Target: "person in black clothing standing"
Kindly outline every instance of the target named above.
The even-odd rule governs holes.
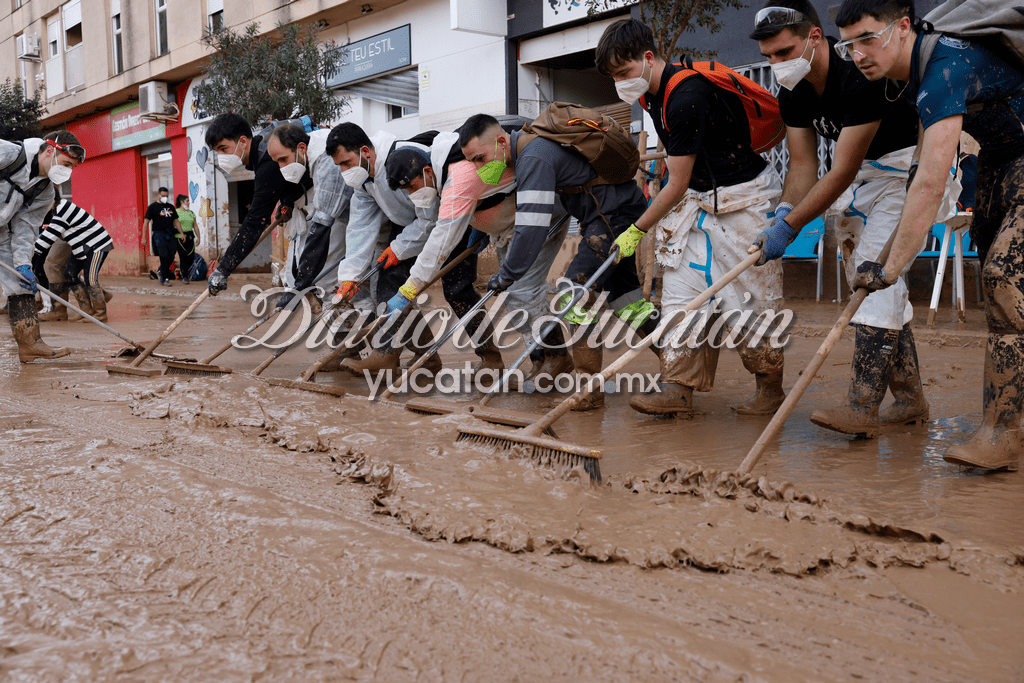
[[[183,238],[180,224],[177,219],[177,212],[168,199],[168,189],[160,186],[157,199],[147,207],[144,219],[144,230],[151,230],[154,249],[160,260],[158,275],[161,285],[170,285],[171,268],[176,252],[178,238]]]
[[[303,186],[286,182],[276,161],[268,154],[263,135],[252,136],[252,126],[241,116],[232,112],[216,116],[205,133],[205,143],[217,153],[217,166],[230,178],[235,178],[246,169],[255,173],[255,184],[252,202],[237,233],[208,280],[209,293],[214,296],[227,288],[227,278],[252,251],[271,220],[274,207],[280,202],[282,215],[287,218],[294,203],[304,192]],[[303,178],[305,182],[310,177],[306,174]]]

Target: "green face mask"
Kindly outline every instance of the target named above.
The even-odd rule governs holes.
[[[484,183],[488,185],[498,185],[507,166],[506,162],[495,159],[477,170],[477,174]],[[497,154],[497,140],[495,146]]]

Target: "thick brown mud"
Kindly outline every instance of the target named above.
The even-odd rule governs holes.
[[[0,681],[557,680],[792,681],[851,680],[1012,681],[1024,680],[1024,541],[1020,511],[1024,477],[1016,473],[982,475],[953,468],[940,459],[945,446],[965,438],[979,421],[983,346],[957,327],[916,333],[932,419],[926,426],[884,429],[879,440],[859,441],[819,429],[806,421],[811,409],[841,400],[849,380],[850,339],[844,338],[750,478],[730,476],[769,420],[739,416],[728,409],[753,395],[753,381],[734,352],[723,351],[714,392],[695,395],[699,413],[690,419],[655,419],[630,411],[625,394],[609,393],[603,410],[569,414],[554,426],[565,441],[603,448],[600,486],[455,440],[463,415],[427,416],[368,401],[363,381],[333,372],[319,377],[351,392],[343,398],[271,386],[246,374],[270,352],[230,350],[215,362],[239,373],[221,377],[117,377],[103,368],[121,341],[83,322],[43,324],[44,340],[77,350],[68,360],[20,365],[9,334],[0,339]],[[163,353],[203,357],[253,321],[243,301],[212,299],[160,349]],[[153,339],[190,301],[161,292],[111,301],[110,323],[133,338]],[[815,335],[838,310],[804,305],[787,356],[786,389],[821,342]],[[282,355],[263,375],[294,379],[318,354],[302,349]],[[542,413],[558,400],[553,394],[500,396],[491,406]],[[449,349],[444,360],[461,363],[472,355]],[[644,355],[637,370],[656,373],[655,360]]]

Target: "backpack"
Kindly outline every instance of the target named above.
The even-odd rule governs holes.
[[[187,277],[189,281],[205,280],[207,278],[208,270],[207,264],[204,258],[196,252],[193,256],[193,261]]]
[[[938,41],[942,34],[981,43],[1020,71],[1024,71],[1024,15],[1019,7],[1015,7],[1004,0],[948,0],[926,15],[918,27],[924,34],[919,57],[919,79],[923,79],[926,66]]]
[[[614,119],[595,110],[579,105],[558,102],[554,102],[531,123],[524,125],[517,142],[517,155],[533,139],[541,137],[551,140],[565,147],[572,147],[586,158],[599,176],[579,188],[557,188],[561,193],[577,193],[588,187],[599,184],[618,184],[633,180],[639,166],[640,154],[636,144],[630,134]]]
[[[717,87],[737,95],[742,104],[749,124],[752,147],[756,153],[762,154],[771,150],[785,138],[786,130],[777,99],[767,90],[750,79],[715,61],[705,62],[692,62],[688,57],[684,62],[675,64],[684,68],[672,76],[667,83],[662,108],[662,124],[665,130],[669,129],[665,113],[670,95],[676,86],[691,76],[698,75]],[[646,101],[642,96],[639,103],[649,111]]]

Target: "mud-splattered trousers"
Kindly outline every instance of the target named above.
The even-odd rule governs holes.
[[[753,179],[744,183],[718,188],[716,214],[714,193],[688,190],[681,201],[655,228],[657,262],[664,268],[662,315],[680,318],[682,309],[748,256],[747,249],[767,225],[781,193],[781,179],[771,166]],[[741,329],[758,328],[762,314],[780,310],[782,303],[782,264],[777,260],[760,267],[750,267],[706,305],[696,320],[706,319],[708,323],[688,326],[692,333],[684,335],[687,325],[682,322],[665,335],[661,367],[661,382],[681,384],[706,393],[713,388],[719,350],[706,340],[717,316],[724,315],[729,319],[722,327],[729,336],[733,326],[746,320]],[[783,350],[770,346],[767,335],[757,343],[749,344],[746,335],[741,331],[734,335],[744,367],[753,374],[782,373],[784,362]]]
[[[10,267],[31,266],[35,243],[45,216],[54,202],[54,189],[45,176],[31,177],[33,161],[43,141],[37,138],[29,138],[24,141],[27,163],[7,181],[0,181],[0,259]],[[7,296],[27,295],[31,292],[21,284],[21,278],[10,274],[7,270],[0,269],[0,284]],[[16,160],[21,149],[20,145],[0,140],[0,168],[5,168]],[[26,192],[41,183],[47,184],[30,205],[23,205],[23,194],[15,189],[14,184]]]
[[[835,223],[836,239],[842,250],[847,281],[852,281],[859,265],[865,261],[876,261],[884,246],[898,225],[906,198],[906,184],[914,147],[909,147],[863,163],[854,182],[826,215],[839,214]],[[850,323],[899,331],[913,318],[913,308],[909,301],[909,290],[901,278],[894,285],[871,293],[864,301]],[[959,184],[951,173],[945,196],[936,221],[946,220],[955,210],[955,201],[959,194]],[[904,272],[911,267],[909,262]]]
[[[989,333],[1000,335],[1024,335],[1024,156],[999,166],[988,164],[983,150],[979,156],[978,187],[975,199],[975,213],[970,232],[977,246],[982,267],[982,280]]]

